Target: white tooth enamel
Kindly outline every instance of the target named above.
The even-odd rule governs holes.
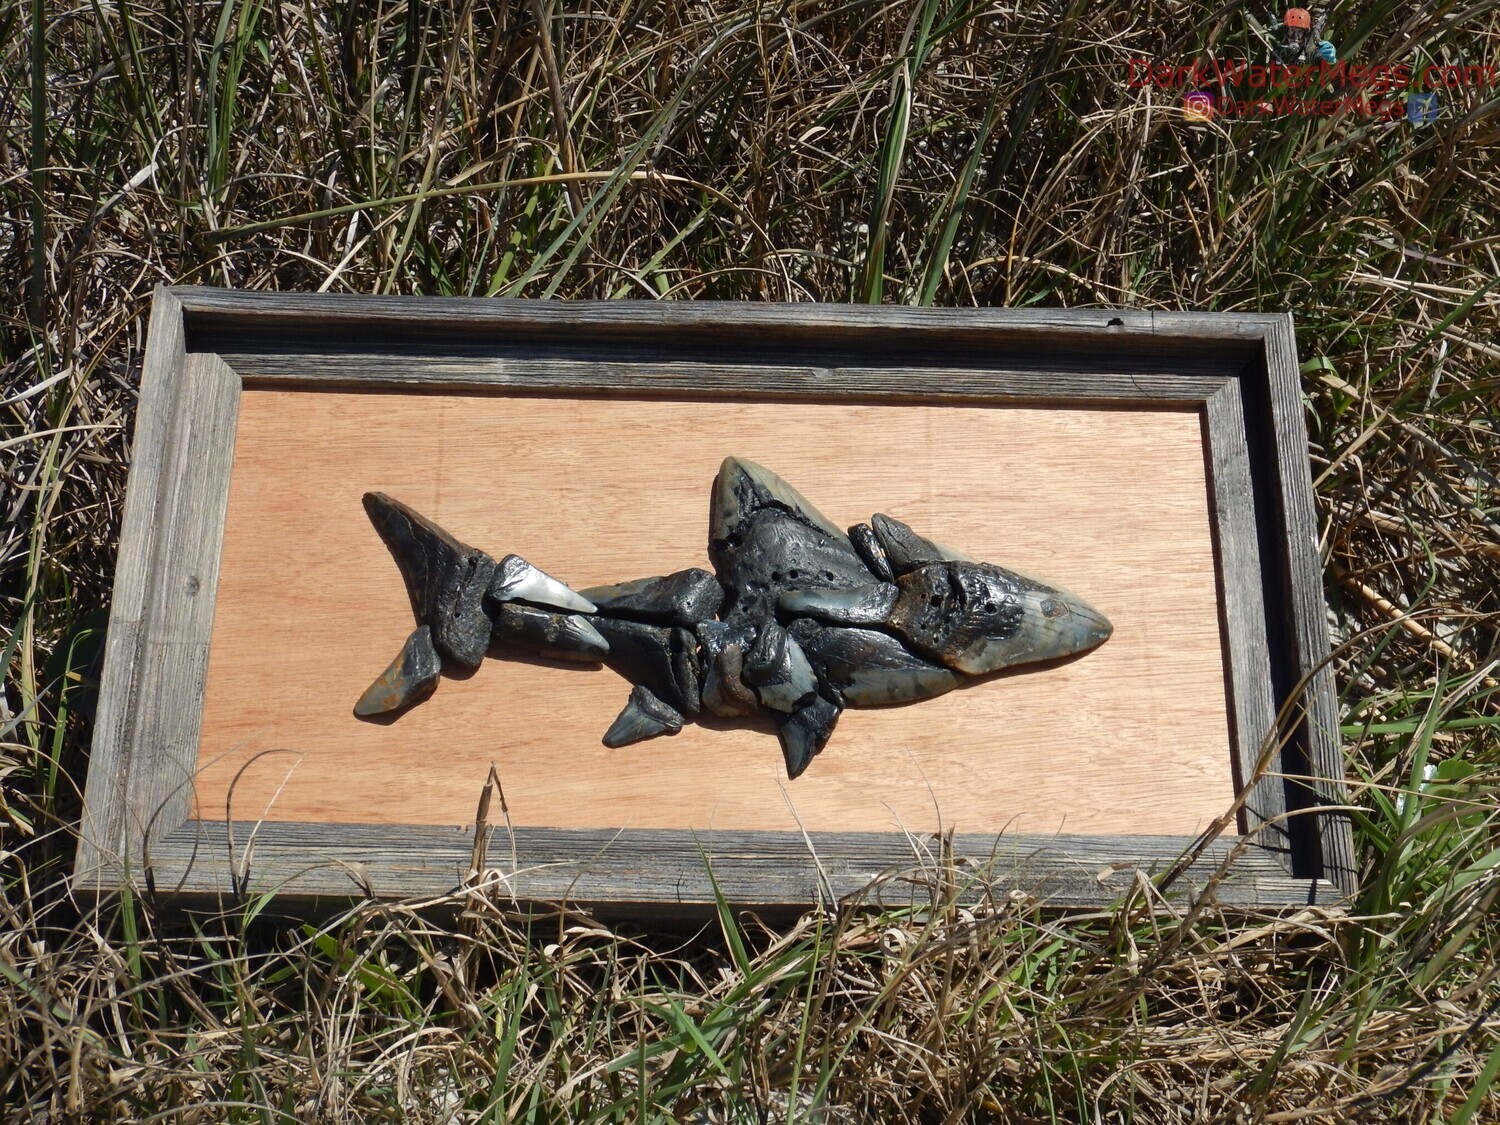
[[[515,597],[536,603],[582,612],[592,613],[596,609],[593,604],[556,579],[531,566],[529,573],[515,588]]]
[[[490,596],[498,601],[524,601],[532,604],[577,612],[592,613],[596,610],[594,604],[581,596],[564,584],[518,556],[508,556],[501,562],[496,581],[490,591]]]

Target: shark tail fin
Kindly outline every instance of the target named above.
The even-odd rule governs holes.
[[[406,585],[417,627],[390,666],[374,682],[355,706],[356,714],[365,717],[395,712],[428,696],[442,671],[473,671],[482,662],[493,641],[507,642],[576,660],[595,661],[608,652],[608,645],[582,615],[594,613],[595,605],[517,555],[506,555],[498,562],[487,553],[467,545],[407,505],[381,492],[369,492],[362,497],[366,512],[390,552]]]

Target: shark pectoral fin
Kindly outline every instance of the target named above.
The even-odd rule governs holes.
[[[683,715],[660,699],[646,687],[637,684],[632,690],[627,704],[602,738],[603,745],[612,748],[617,748],[663,735],[674,734],[681,730],[684,722]]]
[[[809,588],[784,591],[778,598],[778,607],[784,614],[795,617],[811,617],[836,624],[851,626],[878,626],[885,622],[896,603],[899,592],[898,586],[881,583],[854,589]]]
[[[370,686],[355,705],[354,714],[365,717],[393,712],[425,698],[434,690],[441,671],[441,659],[434,645],[430,627],[423,624],[410,635],[400,652],[387,668]]]
[[[821,696],[815,696],[812,702],[787,715],[775,714],[789,780],[794,780],[804,772],[814,756],[820,752],[830,738],[842,709]]]
[[[492,600],[503,603],[516,601],[525,602],[538,606],[589,614],[595,612],[595,605],[559,580],[547,574],[518,555],[510,554],[501,559],[496,568],[487,594]]]

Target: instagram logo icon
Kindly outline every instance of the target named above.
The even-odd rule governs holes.
[[[1198,121],[1206,121],[1211,120],[1214,114],[1214,100],[1212,94],[1201,90],[1188,92],[1183,98],[1183,112],[1188,119]]]

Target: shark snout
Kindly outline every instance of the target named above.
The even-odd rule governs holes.
[[[1084,646],[1078,651],[1084,651],[1096,647],[1109,639],[1113,634],[1114,626],[1105,616],[1085,603],[1074,610],[1074,614],[1080,621],[1086,632]]]
[[[1060,591],[1042,599],[1040,607],[1041,631],[1045,639],[1039,647],[1055,658],[1088,652],[1111,638],[1114,625],[1100,612],[1081,599]]]

